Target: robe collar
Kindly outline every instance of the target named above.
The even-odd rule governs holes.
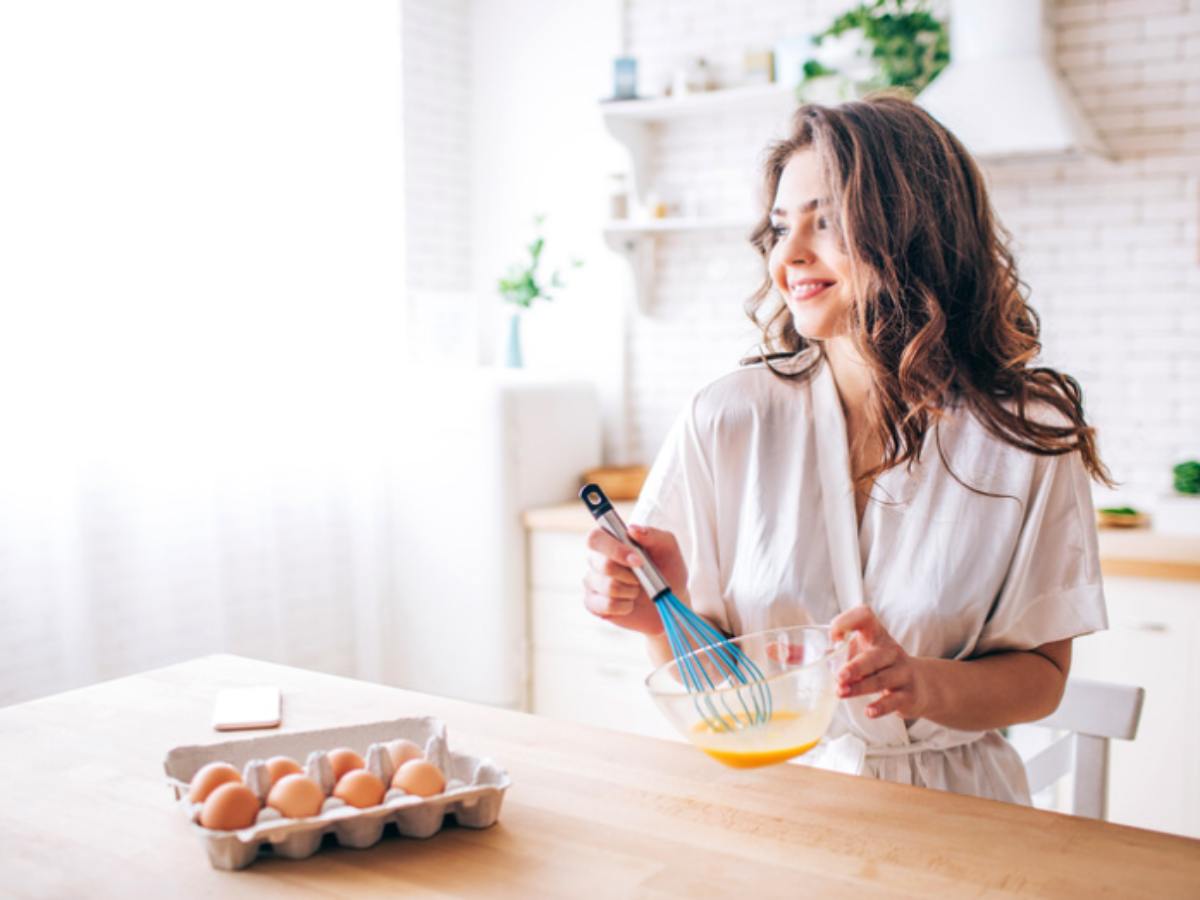
[[[842,612],[869,601],[864,592],[863,569],[845,420],[833,375],[828,362],[823,360],[812,378],[812,396],[823,514],[838,609]],[[845,721],[869,746],[904,746],[910,741],[904,721],[895,714],[876,719],[866,717],[865,708],[873,696],[842,701]]]
[[[812,390],[823,514],[839,611],[844,612],[864,602],[861,553],[845,421],[832,371],[827,361],[822,361],[813,377]]]

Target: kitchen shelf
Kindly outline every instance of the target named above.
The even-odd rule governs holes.
[[[732,229],[750,229],[754,224],[754,220],[748,217],[707,217],[685,218],[676,217],[672,218],[620,221],[610,221],[605,227],[605,235],[609,237],[623,237],[678,232],[710,231]]]
[[[674,97],[600,102],[600,110],[606,129],[629,151],[630,209],[641,210],[647,193],[653,186],[649,184],[649,164],[660,123],[723,114],[781,121],[797,106],[796,89],[780,84],[761,84]],[[756,221],[749,215],[719,216],[661,218],[607,222],[604,229],[605,243],[628,260],[634,275],[634,302],[638,310],[647,311],[654,280],[654,253],[660,234],[691,234],[732,230],[748,234]]]
[[[729,230],[748,234],[755,222],[750,217],[707,217],[685,218],[671,218],[623,221],[609,221],[604,230],[605,240],[610,249],[623,255],[630,264],[634,276],[635,305],[643,311],[647,311],[655,265],[655,239],[660,235],[674,233],[680,234]]]
[[[796,105],[795,88],[773,83],[688,94],[678,97],[655,98],[601,102],[601,109],[606,120],[659,121],[727,111],[745,111],[759,108],[768,110]]]
[[[680,97],[601,102],[600,110],[606,129],[629,153],[630,208],[636,210],[644,209],[647,195],[652,189],[650,163],[662,123],[721,115],[741,118],[748,122],[770,121],[783,123],[798,104],[793,87],[773,83],[684,95]],[[692,234],[734,229],[746,235],[754,225],[754,217],[736,215],[610,221],[603,227],[607,245],[623,256],[631,264],[635,307],[645,312],[650,306],[657,239],[664,234]]]

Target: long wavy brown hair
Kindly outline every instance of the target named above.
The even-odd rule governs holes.
[[[926,436],[947,408],[966,406],[993,435],[1013,446],[1042,456],[1080,452],[1086,470],[1100,483],[1113,483],[1097,452],[1094,429],[1085,422],[1080,386],[1071,376],[1032,363],[1040,352],[1039,319],[1027,301],[1028,287],[1019,278],[1008,234],[993,213],[980,169],[958,140],[926,112],[903,96],[879,95],[833,107],[806,105],[797,110],[790,135],[769,147],[765,165],[764,215],[749,239],[766,261],[778,238],[769,217],[783,169],[794,154],[811,147],[816,153],[832,198],[832,214],[859,284],[850,336],[874,376],[868,418],[884,446],[884,462],[859,478],[868,481],[893,466],[918,462]],[[746,302],[746,312],[763,333],[759,359],[784,378],[809,378],[823,358],[819,342],[800,336],[768,273],[760,287]],[[803,368],[785,373],[772,363],[815,345],[817,351]]]

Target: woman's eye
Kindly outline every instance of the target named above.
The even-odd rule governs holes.
[[[826,230],[828,227],[828,221],[823,217],[818,217],[816,224],[816,228],[819,230]]]
[[[771,231],[777,238],[782,236],[786,233],[787,229],[786,225],[775,224],[771,224]]]

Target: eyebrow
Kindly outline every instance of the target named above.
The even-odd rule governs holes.
[[[821,206],[828,205],[829,201],[827,198],[814,198],[800,205],[799,212],[804,213],[812,211]],[[787,212],[785,209],[777,207],[771,210],[770,217],[782,216],[786,216]]]

